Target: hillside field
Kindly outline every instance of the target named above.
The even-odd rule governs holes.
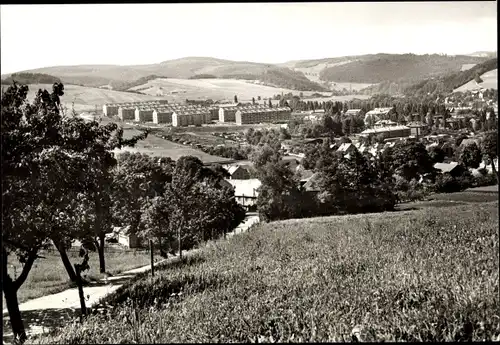
[[[478,84],[473,80],[472,80],[456,89],[452,92],[465,92],[465,91],[477,89],[477,88],[482,87],[486,89],[498,89],[498,74],[497,69],[494,69],[483,74],[479,77],[484,81],[482,83]]]
[[[154,156],[169,157],[174,160],[178,160],[182,156],[194,156],[198,158],[203,162],[215,162],[227,160],[226,158],[214,156],[210,155],[199,150],[193,149],[193,148],[165,140],[150,133],[146,139],[138,142],[134,148],[128,147],[115,150],[116,155],[125,151],[132,152],[137,152]],[[138,130],[129,128],[124,130],[124,137],[129,138],[140,133]]]
[[[251,101],[253,96],[257,101],[258,95],[262,98],[267,98],[272,97],[277,94],[288,93],[299,94],[300,91],[257,84],[249,81],[230,79],[179,79],[170,78],[166,79],[159,79],[151,80],[146,84],[134,87],[132,90],[138,90],[149,95],[157,95],[160,91],[170,102],[182,102],[186,99],[208,99],[219,100],[223,99],[232,100],[236,94],[239,101]],[[309,95],[315,92],[304,91],[303,95]],[[177,93],[172,95],[172,91]]]
[[[427,208],[419,210],[280,221],[259,225],[247,232],[224,241],[211,242],[200,251],[187,257],[184,265],[161,268],[153,279],[144,274],[100,302],[108,307],[108,314],[91,316],[83,324],[73,323],[54,334],[37,341],[45,344],[66,343],[74,344],[200,342],[332,342],[359,341],[376,342],[415,341],[500,341],[499,264],[498,201],[443,208]]]
[[[94,111],[96,105],[98,112],[102,112],[102,105],[106,103],[134,102],[139,101],[144,101],[158,99],[162,99],[162,97],[158,97],[127,92],[123,92],[96,88],[65,84],[64,87],[64,94],[61,98],[61,102],[70,110],[72,109],[72,104],[74,101],[74,107],[76,112],[85,111]],[[39,89],[45,89],[49,92],[52,92],[52,85],[48,84],[32,84],[34,85],[29,85],[28,100],[34,100],[36,93]],[[3,85],[1,86],[6,88],[9,86]]]

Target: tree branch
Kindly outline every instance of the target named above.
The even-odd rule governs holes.
[[[25,281],[32,267],[34,262],[38,256],[37,253],[37,249],[33,249],[28,255],[28,257],[26,262],[23,267],[22,271],[18,278],[13,282],[13,285],[16,291],[20,288]]]

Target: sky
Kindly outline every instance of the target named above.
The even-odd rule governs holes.
[[[310,59],[379,53],[450,54],[466,54],[478,51],[497,51],[497,10],[495,1],[458,1],[436,2],[413,2],[249,3],[120,4],[26,5],[0,5],[1,74],[50,66],[100,64],[128,65],[151,64],[184,57],[202,56],[241,61],[280,63],[292,60]]]

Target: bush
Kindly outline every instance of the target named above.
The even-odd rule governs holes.
[[[450,193],[459,192],[465,189],[464,187],[463,189],[463,183],[458,179],[454,177],[447,173],[443,173],[445,174],[438,175],[436,179],[435,186],[435,191],[438,193]]]

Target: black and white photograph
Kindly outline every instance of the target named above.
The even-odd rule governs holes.
[[[2,329],[3,345],[54,344],[441,342],[500,342],[498,151],[497,1],[319,2],[0,4],[2,236],[1,241]]]

